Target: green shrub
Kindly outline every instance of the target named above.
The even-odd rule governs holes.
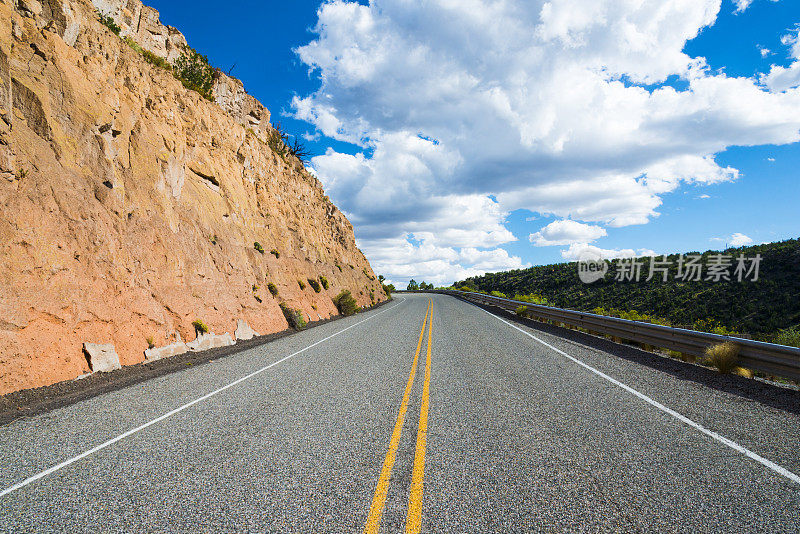
[[[537,294],[523,295],[519,294],[515,294],[512,300],[517,300],[539,305],[547,306],[551,305],[546,298],[542,296]]]
[[[140,52],[145,60],[150,64],[163,69],[171,71],[172,67],[165,59],[149,51],[145,50],[141,50]]]
[[[294,156],[298,160],[302,162],[307,160],[311,153],[296,135],[294,141],[290,143],[290,135],[284,131],[280,123],[275,123],[267,135],[267,144],[275,153],[283,159],[288,155]]]
[[[341,273],[343,270],[343,269],[337,262],[335,265]]]
[[[515,311],[516,315],[520,316],[521,317],[527,317],[528,307],[523,305],[518,307],[517,307]]]
[[[279,305],[290,327],[291,327],[298,331],[304,329],[307,323],[301,312],[289,306],[285,303],[280,303]]]
[[[706,348],[705,352],[707,359],[707,363],[717,368],[720,373],[727,374],[734,370],[737,366],[739,349],[738,345],[727,340],[726,342],[711,346]]]
[[[384,293],[388,296],[392,295],[390,294],[395,291],[395,286],[392,284],[383,284],[382,286]]]
[[[209,332],[209,328],[206,323],[200,319],[197,319],[192,322],[192,326],[194,327],[197,334],[204,334]]]
[[[274,297],[278,295],[278,290],[274,283],[270,282],[267,285],[269,291],[273,296]]]
[[[127,36],[123,38],[124,42],[137,53],[141,54],[143,51],[142,47],[135,41],[131,38]]]
[[[131,38],[126,36],[122,39],[127,45],[144,58],[146,62],[154,66],[170,71],[172,71],[172,66],[163,58],[151,52],[144,49],[135,41]]]
[[[282,130],[280,123],[276,123],[267,135],[267,143],[272,151],[282,158],[287,155],[288,152],[286,142],[288,137]]]
[[[275,256],[276,259],[280,257],[280,253],[275,249],[272,249],[270,252],[271,254]]]
[[[153,336],[147,336],[146,341],[148,345],[148,348],[154,348],[155,346],[155,342]]]
[[[298,279],[297,281],[299,286],[301,290],[304,290],[306,286],[306,285],[303,281]]]
[[[265,251],[262,246],[259,242],[254,242],[254,249],[260,253],[264,255]]]
[[[343,290],[336,296],[332,300],[340,314],[346,316],[352,315],[358,311],[358,306],[350,291],[348,290]]]
[[[319,279],[324,289],[327,290],[329,287],[329,283],[325,276],[320,276]]]
[[[772,342],[783,345],[798,347],[800,347],[800,326],[796,326],[791,328],[780,330],[773,338]]]
[[[508,298],[507,295],[501,292],[497,291],[491,291],[490,295],[501,298]]]
[[[116,35],[120,35],[121,27],[116,24],[114,20],[110,15],[106,15],[98,10],[96,11],[98,18],[99,22],[110,30]]]
[[[214,68],[210,65],[206,56],[200,54],[190,47],[186,47],[185,51],[175,62],[173,71],[175,76],[186,88],[197,92],[206,99],[214,101],[212,91],[215,73]]]
[[[375,279],[375,277],[369,274],[365,266],[362,270],[363,273],[369,280],[374,281]]]
[[[320,284],[317,280],[309,278],[307,280],[309,284],[314,290],[317,294],[321,292],[321,288]]]

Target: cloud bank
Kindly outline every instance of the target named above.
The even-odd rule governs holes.
[[[714,156],[728,147],[794,143],[800,139],[800,47],[795,30],[783,39],[796,60],[787,67],[774,66],[760,78],[736,78],[708,69],[704,58],[685,55],[684,45],[717,20],[721,0],[479,0],[411,2],[400,0],[374,0],[368,5],[338,0],[320,6],[314,40],[295,51],[320,82],[318,91],[293,99],[294,116],[313,124],[323,135],[361,147],[355,155],[329,150],[310,162],[332,197],[354,222],[360,244],[377,271],[398,282],[414,277],[442,284],[481,271],[523,267],[523,262],[500,247],[518,239],[507,228],[508,213],[521,208],[557,220],[531,235],[532,246],[569,245],[563,257],[572,256],[571,248],[604,236],[607,228],[646,223],[658,215],[662,195],[689,183],[706,184],[735,180],[739,171],[717,164]],[[742,12],[750,2],[736,2]]]

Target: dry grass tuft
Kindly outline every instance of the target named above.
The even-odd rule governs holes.
[[[720,373],[727,374],[733,372],[737,367],[739,348],[735,343],[726,340],[726,342],[708,347],[706,348],[705,353],[707,358],[706,362],[718,369]]]
[[[735,374],[746,378],[750,378],[750,379],[754,378],[754,374],[752,370],[741,367],[736,367],[733,372]]]

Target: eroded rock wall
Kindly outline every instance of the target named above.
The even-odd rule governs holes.
[[[288,328],[278,303],[284,301],[314,321],[337,313],[330,297],[348,288],[362,306],[385,299],[374,273],[356,245],[351,224],[327,198],[320,184],[296,159],[273,154],[254,127],[269,128],[269,113],[266,109],[251,123],[249,108],[231,104],[245,95],[243,89],[219,90],[216,104],[183,87],[169,72],[154,67],[96,20],[95,6],[87,0],[0,0],[0,363],[0,394],[70,379],[89,371],[83,343],[113,343],[123,366],[143,361],[149,340],[157,346],[195,338],[192,320],[201,319],[217,334],[234,333],[240,318],[262,335]],[[141,22],[147,9],[135,0],[108,1]],[[325,276],[331,287],[316,294],[306,279]],[[273,298],[267,284],[274,283],[279,293]],[[265,252],[255,251],[254,242],[260,242]]]

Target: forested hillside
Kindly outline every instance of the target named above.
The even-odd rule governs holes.
[[[555,306],[586,311],[602,308],[604,312],[619,315],[634,311],[663,319],[673,325],[705,330],[725,330],[751,336],[758,339],[771,339],[778,331],[800,326],[800,239],[702,253],[703,273],[699,281],[678,279],[679,254],[667,256],[668,271],[667,282],[658,271],[648,282],[651,258],[641,258],[641,280],[616,281],[616,275],[627,267],[618,260],[612,261],[605,278],[588,285],[579,279],[577,262],[534,267],[469,278],[453,285],[487,292],[498,291],[512,297],[516,295],[539,295]],[[716,256],[722,254],[724,262],[731,261],[727,272],[731,280],[709,281],[710,266],[720,261]],[[741,282],[735,270],[740,256],[746,258],[745,267],[750,270],[753,258],[760,254],[757,280],[753,281],[755,272],[743,272]],[[694,253],[684,254],[684,273],[687,256]]]

